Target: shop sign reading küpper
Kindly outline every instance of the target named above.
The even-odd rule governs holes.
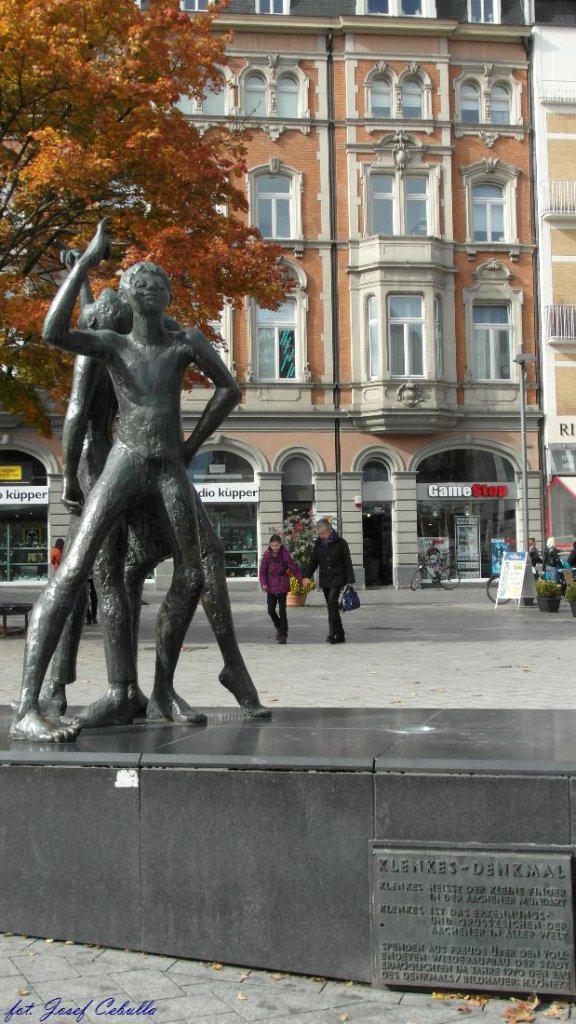
[[[480,500],[499,500],[515,496],[515,486],[510,484],[481,482],[474,482],[470,483],[431,483],[418,486],[418,497],[431,499],[448,498]]]
[[[212,481],[209,483],[195,484],[197,492],[203,503],[221,504],[226,503],[253,503],[259,501],[259,489],[257,484],[232,481],[228,483]]]
[[[20,485],[12,485],[10,486],[0,486],[0,505],[48,505],[48,486]]]

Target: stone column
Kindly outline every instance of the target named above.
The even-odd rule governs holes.
[[[282,485],[282,473],[261,472],[258,477],[259,485],[258,543],[259,558],[268,544],[270,535],[282,526],[283,518]]]
[[[408,587],[418,563],[416,472],[398,472],[393,474],[394,496],[392,512],[393,552],[393,573],[394,585],[399,588]]]
[[[321,472],[314,474],[313,480],[315,491],[314,510],[317,517],[328,515],[336,516],[337,510],[336,479],[336,474],[333,472]],[[342,524],[338,524],[338,528],[341,529]]]

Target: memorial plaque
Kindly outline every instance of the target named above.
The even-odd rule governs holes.
[[[574,948],[571,855],[559,854],[400,849],[372,847],[373,984],[523,992],[563,995],[575,994]]]

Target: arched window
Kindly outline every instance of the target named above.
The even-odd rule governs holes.
[[[511,118],[511,96],[509,88],[505,85],[501,84],[494,84],[490,92],[490,118],[492,123],[497,124],[510,124]]]
[[[478,85],[472,82],[464,82],[461,87],[460,92],[460,111],[461,121],[465,123],[478,123],[482,120],[481,115],[481,94]]]
[[[208,86],[205,91],[202,103],[202,112],[208,116],[224,116],[226,113],[226,88],[224,84],[218,88],[214,85]]]
[[[362,480],[363,484],[369,484],[384,483],[389,481],[389,472],[388,468],[381,460],[373,458],[366,462],[362,470]]]
[[[251,73],[246,76],[244,83],[244,112],[249,117],[266,116],[267,112],[267,87],[266,82],[263,76],[257,73]]]
[[[293,455],[286,459],[282,467],[282,497],[285,517],[297,511],[304,512],[309,511],[314,501],[314,488],[312,476],[312,467],[308,459],[300,455]]]
[[[428,457],[421,461],[417,469],[417,483],[469,482],[477,480],[492,482],[513,482],[515,478],[514,467],[506,457],[486,450],[461,448],[463,449],[450,449]]]
[[[255,181],[256,205],[256,224],[265,238],[284,239],[293,237],[292,179],[286,175],[278,174],[258,175]]]
[[[299,100],[300,88],[298,80],[294,75],[288,74],[282,74],[277,81],[277,113],[279,117],[294,118],[298,117],[299,113]]]
[[[368,376],[369,379],[377,379],[381,376],[380,365],[380,348],[379,327],[376,295],[369,295],[366,301],[366,328],[367,332]]]
[[[294,380],[296,376],[296,301],[290,298],[278,310],[272,311],[258,307],[256,313],[257,345],[257,375],[259,380]]]
[[[405,118],[421,118],[423,109],[423,100],[422,87],[419,81],[413,78],[408,78],[403,81],[401,89],[402,107],[402,113]]]
[[[368,90],[369,104],[369,112],[370,116],[375,117],[389,118],[391,115],[391,88],[389,80],[385,76],[379,75],[371,79]]]
[[[475,304],[473,310],[472,369],[474,380],[511,380],[511,333],[509,308],[506,303],[495,305]]]
[[[499,184],[492,184],[482,183],[472,186],[472,214],[473,240],[480,242],[500,242],[504,240],[505,234],[505,203],[504,186]]]

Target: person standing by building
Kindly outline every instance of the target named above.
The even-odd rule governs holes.
[[[534,574],[537,575],[538,571],[538,566],[543,566],[543,561],[542,556],[536,544],[536,539],[532,537],[528,539],[528,557]]]
[[[322,519],[318,521],[318,536],[314,545],[309,563],[306,568],[303,582],[306,587],[315,572],[319,568],[319,584],[323,591],[327,605],[329,622],[329,631],[326,641],[332,644],[345,643],[345,636],[339,606],[340,594],[343,587],[354,585],[355,577],[349,547],[347,543],[333,528],[328,520]]]
[[[560,582],[562,578],[563,565],[561,556],[559,550],[556,546],[555,537],[549,537],[546,542],[546,549],[544,555],[544,566],[550,577],[555,582]]]
[[[259,578],[261,587],[267,595],[267,607],[268,613],[276,629],[276,639],[279,644],[287,644],[288,626],[286,606],[287,597],[290,587],[290,576],[294,575],[301,584],[303,579],[301,571],[284,545],[279,534],[273,534],[270,539],[269,546],[264,554],[259,567]]]
[[[65,543],[63,538],[57,538],[50,552],[50,562],[54,573],[58,570],[63,556],[64,547]]]

